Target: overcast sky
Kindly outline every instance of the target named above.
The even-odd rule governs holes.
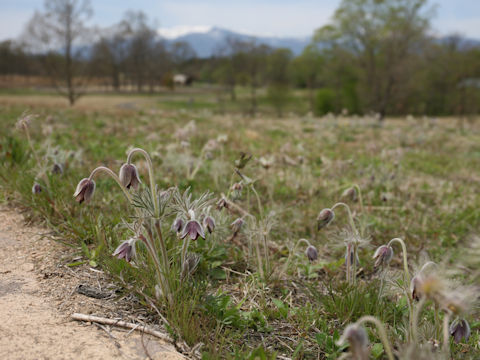
[[[227,0],[93,0],[92,3],[94,15],[90,23],[102,26],[108,26],[120,20],[126,10],[142,10],[157,21],[166,34],[175,34],[191,27],[202,29],[207,27],[216,26],[240,32],[257,35],[288,36],[310,36],[315,29],[327,23],[341,0],[245,0],[239,1]],[[436,35],[442,35],[454,32],[470,37],[480,39],[480,0],[431,0],[429,4],[438,4],[436,18],[432,20]],[[0,0],[0,41],[20,35],[25,24],[32,15],[35,9],[42,9],[44,0]]]

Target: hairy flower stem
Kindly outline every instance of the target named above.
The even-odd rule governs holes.
[[[257,204],[259,211],[261,219],[263,219],[263,209],[261,201],[259,196],[255,188],[252,183],[251,187],[254,194],[256,198],[257,202]]]
[[[443,350],[446,356],[446,359],[450,359],[450,351],[449,336],[450,338],[449,324],[451,316],[451,312],[446,312],[444,316],[443,323]]]
[[[346,266],[346,279],[348,284],[350,284],[351,280],[351,246],[353,245],[349,244],[347,246]]]
[[[400,244],[402,248],[403,261],[405,281],[405,286],[406,290],[410,286],[411,278],[408,267],[408,263],[406,246],[404,241],[400,238],[394,238],[389,241],[387,246],[391,246],[395,242]],[[409,338],[414,331],[413,327],[417,325],[415,325],[413,317],[413,307],[411,301],[412,301],[407,291],[407,296],[406,296],[410,311],[409,320],[410,329],[409,334]]]
[[[29,131],[28,126],[25,124],[23,124],[23,128],[25,132],[27,139],[27,141],[35,159],[37,165],[40,165],[40,159],[33,145],[33,144]],[[47,174],[45,174],[45,182],[47,186],[47,188],[50,192],[50,182]]]
[[[154,205],[155,217],[159,217],[158,201],[157,197],[155,181],[153,164],[150,155],[144,150],[140,148],[135,148],[131,150],[130,150],[127,156],[127,163],[131,165],[132,158],[134,154],[138,152],[142,154],[146,160],[147,161],[149,176],[150,188]]]
[[[188,236],[184,239],[181,251],[181,262],[182,270],[184,265],[184,264],[186,260],[186,256],[190,241],[190,237]]]
[[[375,325],[377,327],[381,341],[382,341],[385,352],[389,360],[395,360],[390,343],[389,343],[385,328],[383,324],[376,318],[372,316],[362,316],[357,322],[358,326],[364,323],[371,323]]]
[[[201,166],[203,163],[203,158],[205,151],[205,147],[203,147],[197,162],[197,164],[193,171],[189,174],[188,179],[190,181],[194,179]]]
[[[419,302],[413,313],[413,318],[411,322],[411,327],[413,338],[415,344],[419,344],[418,326],[419,318],[420,315],[422,311],[426,301],[426,297],[422,297]]]
[[[129,202],[130,203],[132,202],[132,198],[126,187],[124,187],[119,178],[117,174],[107,167],[101,166],[99,166],[92,171],[88,179],[92,180],[96,174],[103,172],[109,175],[115,180],[122,190],[125,196]]]
[[[162,290],[163,296],[168,299],[169,290],[166,284],[165,276],[163,271],[162,266],[158,257],[158,254],[156,249],[152,230],[147,226],[145,226],[148,238],[145,238],[145,243],[154,263],[158,282]]]
[[[265,231],[264,230],[262,238],[263,242],[265,257],[265,261],[266,271],[270,276],[271,270],[269,256],[268,240],[267,237],[268,233]]]
[[[163,269],[165,274],[168,274],[170,266],[169,265],[168,256],[164,239],[163,238],[159,220],[155,220],[155,227],[157,232],[158,240],[159,238],[160,250],[163,261],[164,269]]]
[[[400,238],[395,238],[391,240],[390,240],[387,246],[389,246],[389,247],[395,242],[399,243],[402,247],[403,261],[404,270],[406,285],[409,286],[411,280],[409,271],[408,267],[407,252],[405,242]]]
[[[353,216],[350,208],[347,204],[342,202],[338,202],[331,208],[332,212],[336,207],[343,206],[347,210],[349,222],[350,225],[352,230],[355,234],[359,234],[359,233],[353,219]]]

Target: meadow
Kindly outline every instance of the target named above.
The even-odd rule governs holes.
[[[135,293],[141,305],[158,314],[158,322],[173,336],[198,349],[204,359],[335,359],[339,358],[368,359],[480,359],[480,328],[477,285],[480,278],[480,126],[478,121],[424,117],[388,118],[380,124],[375,117],[342,115],[315,117],[305,111],[288,112],[280,119],[260,103],[259,114],[252,118],[239,111],[220,107],[215,97],[182,93],[175,95],[105,95],[85,96],[71,109],[64,100],[51,94],[4,93],[0,94],[0,199],[25,211],[29,219],[51,228],[54,238],[77,249],[82,261],[71,260],[70,266],[96,266],[109,272],[125,293]],[[88,189],[75,199],[77,184],[99,166],[106,166],[118,174],[129,153],[141,181],[138,187],[120,177],[122,190],[111,177],[95,174],[95,192],[90,200]],[[450,332],[461,321],[468,321],[469,335]],[[135,251],[123,255],[129,239]]]

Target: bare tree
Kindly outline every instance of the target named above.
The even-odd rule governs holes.
[[[32,51],[43,54],[48,72],[51,76],[55,86],[59,92],[68,98],[70,105],[73,105],[81,94],[80,88],[83,81],[80,69],[85,67],[82,61],[82,53],[85,49],[80,42],[88,32],[85,23],[93,15],[89,0],[45,0],[43,13],[36,11],[26,28],[25,37]]]

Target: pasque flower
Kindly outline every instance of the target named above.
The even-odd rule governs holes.
[[[455,343],[459,343],[464,337],[466,343],[467,342],[468,342],[471,332],[470,327],[467,321],[463,319],[456,319],[450,326],[449,331],[451,336],[453,336]]]
[[[312,245],[309,245],[306,250],[305,253],[307,257],[311,262],[315,261],[318,257],[318,252],[316,248]]]
[[[237,235],[238,233],[241,229],[244,223],[244,220],[242,218],[238,218],[233,222],[231,223],[231,227],[233,231],[234,235]]]
[[[205,234],[202,225],[196,220],[192,219],[187,222],[180,237],[183,239],[188,236],[189,236],[191,240],[195,240],[200,236],[201,238],[205,238]]]
[[[385,266],[389,264],[393,257],[393,249],[391,246],[385,245],[381,245],[383,246],[378,247],[375,252],[372,258],[376,260],[374,266],[376,268],[380,266]]]
[[[330,209],[328,208],[324,208],[326,209],[321,210],[318,216],[317,217],[317,229],[319,230],[326,226],[332,222],[335,216],[334,212]]]
[[[213,232],[216,226],[215,219],[210,216],[206,216],[203,221],[203,226],[211,233]]]
[[[137,240],[136,238],[130,238],[129,240],[125,240],[120,244],[112,255],[117,257],[119,259],[124,259],[128,262],[130,262],[132,258],[136,256],[135,244]]]
[[[134,187],[132,188],[137,189],[140,183],[141,183],[136,166],[132,164],[126,163],[121,166],[119,173],[119,177],[122,184],[127,188]]]
[[[184,226],[184,222],[182,218],[178,216],[172,225],[172,230],[177,231],[175,232],[180,233],[182,230]]]
[[[40,184],[36,182],[35,182],[32,187],[32,194],[38,194],[42,192],[42,188]]]
[[[350,351],[355,359],[368,359],[368,348],[369,342],[367,333],[365,329],[361,326],[357,324],[349,324],[345,329],[337,344],[342,345],[348,342],[350,346]]]
[[[73,196],[75,197],[76,201],[80,203],[84,202],[88,202],[92,197],[94,193],[95,189],[95,182],[91,179],[87,178],[83,178],[78,184]]]

